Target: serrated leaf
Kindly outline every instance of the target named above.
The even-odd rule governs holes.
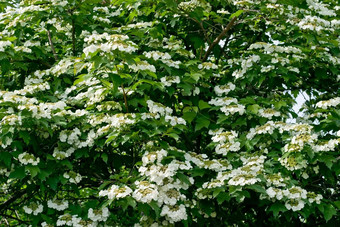
[[[160,216],[160,211],[161,211],[159,206],[158,205],[156,201],[153,201],[149,203],[149,204],[155,212],[156,213],[156,217],[159,218]]]
[[[323,211],[324,217],[327,223],[336,213],[337,213],[335,208],[330,204],[326,204],[324,207],[324,213]]]
[[[16,168],[13,172],[10,173],[9,178],[13,178],[22,179],[26,176],[25,169],[24,167],[18,167],[20,168]]]
[[[209,108],[212,106],[210,105],[206,102],[202,100],[200,100],[199,103],[199,109],[203,110],[204,109]]]
[[[229,19],[233,19],[232,18],[240,16],[243,12],[243,10],[238,10],[238,11],[232,14],[229,18]]]
[[[195,118],[197,114],[196,112],[185,112],[182,117],[182,118],[188,122],[189,123],[191,123]]]
[[[196,131],[197,131],[205,127],[206,128],[208,128],[210,124],[210,120],[207,117],[200,115],[196,118],[195,122],[196,122],[195,132]]]
[[[277,217],[280,212],[284,212],[288,210],[287,209],[282,203],[276,202],[278,203],[275,203],[270,207],[268,211],[272,211],[275,218],[276,217]]]

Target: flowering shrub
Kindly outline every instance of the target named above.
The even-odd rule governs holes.
[[[267,0],[219,1],[189,0],[23,0],[0,3],[0,225],[42,226],[228,226],[289,224],[294,225],[334,225],[339,222],[340,130],[340,53],[340,7],[336,0]],[[304,95],[305,102],[298,112],[293,109],[298,96]]]

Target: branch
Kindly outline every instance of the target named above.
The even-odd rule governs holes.
[[[75,22],[73,18],[72,20],[72,44],[73,56],[76,56],[76,46],[75,31]]]
[[[58,61],[58,56],[55,50],[52,40],[50,31],[47,29],[48,39],[49,39],[49,43],[51,47],[55,60]]]
[[[5,208],[18,199],[23,195],[25,194],[25,191],[23,190],[21,191],[20,191],[12,197],[0,205],[0,211],[4,210]]]
[[[128,114],[129,112],[128,107],[127,98],[124,88],[124,87],[122,84],[121,87],[123,92],[124,100],[126,111]]]
[[[6,218],[12,219],[18,221],[20,223],[27,224],[29,223],[18,218],[14,217],[10,215],[0,213],[0,216],[6,217],[5,220],[8,225],[9,226],[10,226]]]
[[[237,17],[234,17],[228,24],[226,27],[221,33],[210,45],[202,60],[202,62],[205,62],[207,59],[209,55],[213,49],[226,34],[233,26],[235,22],[237,19]]]

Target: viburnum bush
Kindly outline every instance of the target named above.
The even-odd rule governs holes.
[[[340,82],[340,7],[337,0],[189,0],[25,0],[21,1],[1,1],[0,9],[0,226],[226,226],[285,225],[335,225],[340,223],[339,209],[340,205],[339,183],[340,169]],[[305,98],[299,112],[293,109],[299,94]]]

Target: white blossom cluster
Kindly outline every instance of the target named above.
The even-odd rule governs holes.
[[[161,59],[162,60],[170,60],[171,58],[171,57],[169,53],[165,53],[158,51],[148,51],[150,52],[145,52],[143,53],[145,57],[154,59],[156,61]]]
[[[121,187],[116,185],[112,185],[109,189],[105,190],[101,190],[99,193],[99,196],[107,196],[109,200],[114,199],[118,199],[123,198],[130,195],[133,192],[131,188],[127,186],[123,186]]]
[[[5,51],[5,47],[6,48],[12,45],[13,44],[9,41],[0,41],[0,52],[4,52]]]
[[[139,71],[142,70],[140,71],[148,70],[152,72],[156,72],[156,70],[155,66],[152,65],[145,61],[138,61],[140,62],[136,62],[136,64],[127,65],[130,67],[128,68],[130,68],[135,72]]]
[[[39,213],[43,212],[43,205],[38,203],[31,203],[27,206],[23,206],[24,211],[28,214],[38,215]]]
[[[218,69],[218,66],[216,64],[209,62],[203,62],[203,63],[198,65],[198,69],[204,69],[208,70],[213,69]]]
[[[340,97],[335,97],[337,98],[331,98],[333,99],[323,101],[319,101],[316,105],[317,108],[326,109],[328,109],[330,107],[335,107],[340,104]]]
[[[219,85],[214,87],[214,90],[217,96],[222,96],[223,94],[226,95],[231,91],[233,91],[236,87],[233,83],[229,82],[228,84],[224,85]]]
[[[70,172],[65,172],[63,175],[64,178],[68,179],[70,183],[74,183],[75,184],[79,183],[82,179],[82,176],[80,174],[73,171],[68,171]]]
[[[253,67],[253,65],[259,62],[260,60],[260,56],[258,55],[251,55],[246,58],[239,60],[241,61],[234,59],[234,60],[232,59],[228,60],[228,62],[231,66],[232,63],[240,64],[241,68],[242,69],[236,70],[232,73],[233,78],[234,76],[236,80],[237,79],[244,77],[244,76],[249,69]]]
[[[38,156],[37,158],[32,154],[26,153],[28,152],[24,152],[20,154],[19,154],[18,158],[19,162],[25,165],[26,165],[30,164],[34,166],[38,165],[39,161],[40,163],[40,159]]]
[[[200,168],[211,170],[217,172],[219,172],[224,171],[228,169],[232,169],[232,167],[228,160],[226,159],[211,159],[205,154],[198,154],[194,152],[189,152],[184,155],[184,156],[186,160],[192,163],[193,163]]]
[[[258,113],[259,115],[260,116],[265,118],[272,119],[272,117],[279,117],[281,115],[280,112],[273,109],[266,108],[268,109],[259,109]]]
[[[95,222],[101,222],[101,221],[105,222],[110,214],[108,209],[109,208],[105,207],[101,209],[95,210],[91,208],[88,211],[88,218]]]
[[[174,83],[178,84],[179,82],[180,84],[180,77],[178,76],[166,76],[161,78],[161,83],[165,86],[170,86]]]
[[[50,208],[60,211],[67,209],[69,205],[68,201],[64,200],[48,200],[47,205]]]
[[[209,3],[206,2],[205,4],[204,2],[197,0],[189,0],[191,1],[186,1],[179,3],[178,8],[184,11],[189,11],[187,12],[194,11],[197,7],[201,7],[207,10],[208,11],[210,11],[211,7]]]
[[[90,54],[94,53],[97,51],[101,51],[104,53],[111,53],[116,50],[123,52],[131,53],[137,50],[138,49],[136,44],[131,41],[127,41],[128,37],[124,35],[114,34],[111,35],[107,33],[101,34],[94,33],[88,37],[87,37],[83,40],[90,45],[89,45],[83,49],[84,54],[87,56]],[[90,44],[91,43],[96,43],[94,44]]]
[[[209,134],[215,135],[212,137],[212,141],[216,143],[218,143],[215,149],[215,151],[217,154],[221,154],[225,156],[229,151],[233,151],[235,152],[240,150],[240,142],[236,141],[235,139],[237,138],[238,134],[234,131],[223,131],[223,129],[219,129],[217,132],[209,131]]]
[[[316,195],[316,194],[312,192],[308,192],[304,189],[300,188],[302,187],[293,186],[292,188],[286,189],[275,188],[271,187],[266,190],[268,197],[275,200],[281,200],[286,201],[285,204],[286,208],[289,210],[297,211],[303,209],[307,201],[310,203],[317,202],[315,203],[319,204],[321,199],[322,199],[322,195]]]
[[[72,147],[68,149],[65,151],[61,151],[56,147],[54,150],[53,154],[52,156],[56,158],[58,160],[62,160],[69,157],[74,153],[75,149]]]
[[[196,194],[198,198],[203,199],[211,196],[207,190],[207,189],[211,189],[220,187],[225,185],[234,186],[239,186],[252,185],[262,180],[257,176],[260,175],[264,168],[264,161],[266,157],[262,155],[257,157],[256,155],[252,157],[241,157],[243,165],[239,167],[229,171],[218,172],[217,177],[208,182],[205,182],[202,187],[197,190],[195,194]]]

